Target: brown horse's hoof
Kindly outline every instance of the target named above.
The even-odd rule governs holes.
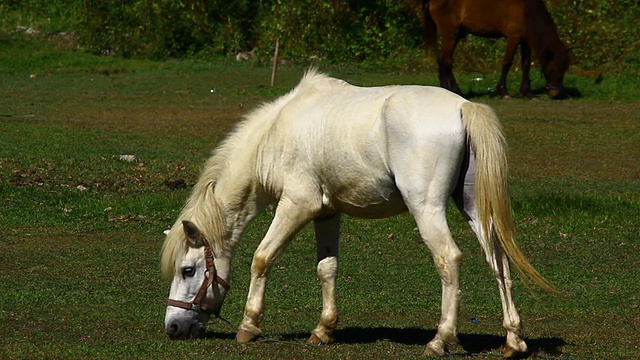
[[[259,336],[259,334],[255,334],[246,330],[239,329],[236,335],[236,340],[241,343],[253,342],[257,340]]]

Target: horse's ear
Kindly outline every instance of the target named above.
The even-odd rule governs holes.
[[[191,246],[195,247],[199,247],[203,245],[203,242],[201,233],[197,226],[193,222],[186,220],[182,221],[183,228],[185,235]]]

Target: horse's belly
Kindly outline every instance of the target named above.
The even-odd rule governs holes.
[[[402,198],[398,193],[394,193],[388,200],[386,199],[382,202],[369,204],[365,206],[359,206],[344,202],[337,202],[334,207],[341,212],[354,217],[376,219],[392,217],[407,210]]]
[[[325,188],[324,198],[325,206],[355,217],[374,218],[384,218],[396,215],[402,212],[406,211],[406,206],[398,189],[390,178],[369,176],[367,177],[361,177],[357,183],[352,183],[348,186],[333,187],[327,186]]]

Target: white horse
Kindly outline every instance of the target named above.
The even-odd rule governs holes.
[[[551,289],[551,285],[530,265],[513,239],[510,202],[507,190],[507,171],[504,136],[497,117],[487,105],[472,103],[442,88],[418,86],[357,87],[311,70],[291,92],[249,114],[217,149],[208,161],[179,218],[168,233],[162,249],[162,268],[165,275],[173,279],[165,319],[166,333],[172,338],[202,337],[204,327],[211,315],[218,316],[230,282],[230,264],[237,244],[248,224],[269,204],[277,203],[274,219],[254,255],[251,267],[251,278],[243,320],[238,327],[237,340],[241,342],[253,341],[261,335],[260,323],[264,309],[263,297],[268,273],[275,259],[305,224],[314,221],[317,250],[317,274],[322,286],[323,306],[319,322],[311,334],[309,343],[330,343],[338,321],[335,293],[338,264],[338,240],[341,214],[367,218],[386,218],[408,210],[416,221],[421,237],[430,250],[442,282],[442,313],[436,336],[426,345],[425,354],[442,356],[447,353],[447,345],[457,343],[457,316],[460,298],[459,273],[461,254],[452,237],[446,221],[447,200],[452,197],[477,236],[499,286],[506,332],[506,357],[527,351],[519,315],[512,299],[509,261],[541,287]]]

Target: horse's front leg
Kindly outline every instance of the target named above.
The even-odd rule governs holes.
[[[336,281],[338,269],[338,245],[340,226],[340,214],[336,214],[328,217],[322,217],[314,220],[314,224],[317,247],[317,274],[322,286],[323,305],[321,317],[319,322],[315,329],[313,330],[309,339],[309,343],[316,344],[329,343],[333,340],[332,334],[336,327],[338,322],[338,312],[336,300]]]
[[[292,202],[285,199],[280,201],[273,220],[266,234],[254,254],[251,269],[251,279],[243,319],[238,328],[236,339],[240,342],[254,341],[261,335],[260,322],[262,318],[264,309],[264,296],[268,273],[274,261],[300,229],[314,217],[309,208],[297,206]]]
[[[505,50],[505,54],[501,71],[501,75],[498,83],[496,87],[496,92],[500,97],[505,98],[509,98],[509,96],[506,83],[507,83],[507,77],[512,64],[515,52],[519,44],[519,38],[513,37],[507,37],[507,42]]]

